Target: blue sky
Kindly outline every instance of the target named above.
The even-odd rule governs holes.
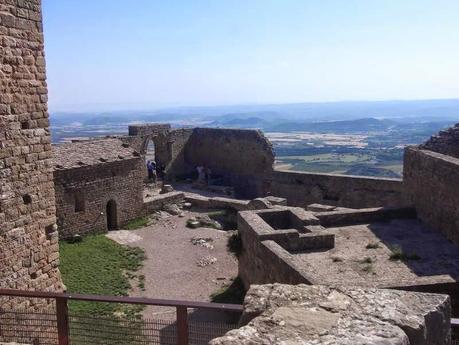
[[[459,98],[459,0],[345,0],[110,0],[43,0],[43,7],[50,110],[86,110],[149,109],[168,106],[244,104],[351,100]]]

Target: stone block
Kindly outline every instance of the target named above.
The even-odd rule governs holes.
[[[241,319],[241,328],[228,332],[225,336],[212,340],[209,345],[268,344],[308,344],[379,345],[387,344],[400,345],[449,345],[451,340],[450,319],[450,301],[448,295],[429,294],[392,290],[367,289],[300,285],[253,285],[247,294],[244,304],[244,312]]]

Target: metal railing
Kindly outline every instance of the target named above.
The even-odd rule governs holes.
[[[229,323],[190,321],[188,313],[189,309],[235,313],[240,314],[243,309],[241,305],[144,298],[92,295],[0,289],[0,297],[55,300],[55,310],[42,312],[32,311],[6,310],[0,311],[0,341],[26,341],[35,345],[47,344],[68,345],[98,344],[109,345],[127,344],[138,345],[151,344],[184,345],[205,344],[211,339],[222,335],[238,325]],[[175,308],[176,315],[175,320],[156,320],[108,317],[99,317],[95,315],[69,314],[69,301],[114,303]]]

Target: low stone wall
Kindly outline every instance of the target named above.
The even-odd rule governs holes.
[[[416,218],[416,212],[414,208],[366,208],[368,209],[350,210],[344,210],[325,212],[319,212],[314,214],[319,220],[321,225],[326,227],[347,225],[350,224],[359,224],[380,221],[386,221],[392,219]]]
[[[57,222],[61,238],[68,238],[76,234],[82,235],[107,231],[107,203],[112,199],[116,205],[116,222],[118,227],[142,214],[143,206],[143,185],[144,163],[142,158],[132,159],[62,170],[56,169],[54,174]]]
[[[149,198],[148,201],[144,202],[142,212],[144,215],[148,215],[156,211],[163,209],[167,205],[180,203],[184,201],[185,197],[183,192],[169,192],[171,193],[160,194],[156,196]]]
[[[405,150],[404,167],[404,181],[408,195],[416,209],[419,218],[433,229],[440,232],[455,244],[459,245],[459,159],[434,152],[420,149],[415,147],[410,147]]]
[[[407,199],[404,195],[404,190],[402,180],[398,179],[379,178],[352,176],[328,174],[319,174],[278,170],[275,170],[272,176],[270,191],[271,195],[287,198],[288,204],[292,206],[305,207],[310,204],[316,203],[340,206],[352,208],[385,207],[400,207],[410,205]]]

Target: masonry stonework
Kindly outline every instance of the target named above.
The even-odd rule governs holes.
[[[404,163],[404,183],[406,187],[407,193],[416,209],[419,218],[457,245],[459,245],[459,158],[427,150],[421,149],[425,146],[419,147],[410,147],[405,150]]]
[[[58,235],[55,225],[55,205],[51,154],[52,156],[47,107],[47,91],[41,11],[41,2],[37,0],[0,0],[0,178],[0,287],[30,290],[45,290],[60,291],[63,287],[58,267],[59,261]],[[24,305],[15,305],[16,308],[27,307],[30,301],[23,301]],[[1,308],[8,308],[8,303],[4,303]]]
[[[432,136],[429,140],[419,146],[422,150],[427,150],[439,153],[457,158],[459,158],[459,123],[454,126],[440,132],[436,135]]]
[[[448,297],[443,295],[415,293],[402,291],[339,287],[271,284],[262,286],[254,285],[248,292],[244,302],[244,311],[241,321],[241,328],[230,331],[224,336],[211,341],[209,345],[284,344],[321,344],[364,345],[375,344],[446,345],[451,343],[449,310],[450,306]]]
[[[365,177],[328,174],[319,174],[302,172],[284,171],[274,170],[270,192],[274,195],[287,198],[289,205],[303,207],[315,203],[356,208],[377,207],[381,206],[388,207],[398,207],[407,206],[409,202],[404,193],[404,188],[402,180],[396,179]]]

